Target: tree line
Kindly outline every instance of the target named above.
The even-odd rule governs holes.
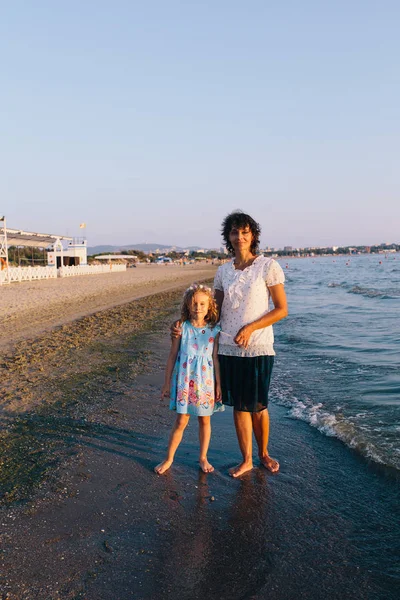
[[[8,257],[10,266],[42,266],[47,265],[47,253],[46,249],[33,247],[24,247],[10,246],[8,249]]]

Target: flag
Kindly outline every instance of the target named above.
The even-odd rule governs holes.
[[[79,227],[82,228],[80,229],[86,228],[86,223],[81,223]]]

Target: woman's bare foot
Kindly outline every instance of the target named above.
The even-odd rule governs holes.
[[[272,458],[268,455],[264,456],[261,456],[260,459],[261,464],[268,470],[272,473],[274,473],[278,472],[280,467],[278,461]]]
[[[169,469],[172,464],[173,461],[171,461],[165,460],[156,466],[154,469],[155,472],[160,475],[164,473]]]
[[[236,478],[253,469],[253,463],[251,462],[243,462],[238,465],[237,466],[230,469],[229,468],[229,473],[232,477]]]
[[[205,473],[213,472],[214,471],[214,467],[208,462],[207,458],[205,459],[199,459],[199,463],[201,470]]]

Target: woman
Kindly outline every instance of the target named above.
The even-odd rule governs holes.
[[[288,313],[284,284],[284,273],[277,262],[258,254],[260,227],[253,218],[242,212],[233,212],[226,217],[222,224],[222,234],[227,249],[233,255],[233,259],[219,267],[214,280],[216,300],[220,310],[221,327],[219,353],[221,376],[222,398],[223,403],[234,407],[234,420],[238,440],[243,459],[241,463],[229,471],[233,477],[238,477],[253,468],[252,455],[252,433],[254,432],[261,464],[271,472],[277,472],[280,464],[268,454],[269,421],[268,406],[268,393],[274,357],[272,324],[286,317]],[[269,298],[275,307],[269,312]]]

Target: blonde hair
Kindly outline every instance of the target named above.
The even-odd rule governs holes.
[[[181,321],[190,321],[191,315],[190,311],[192,300],[195,294],[199,292],[203,293],[209,298],[209,306],[207,314],[205,318],[206,323],[213,327],[215,326],[218,320],[218,308],[211,288],[202,284],[193,283],[184,293],[181,309]]]

